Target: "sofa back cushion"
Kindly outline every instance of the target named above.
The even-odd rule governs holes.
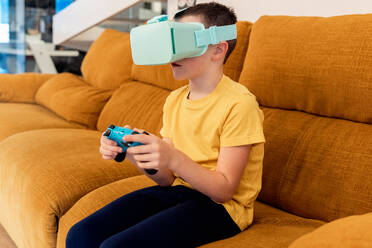
[[[372,212],[372,125],[360,123],[339,119],[318,116],[298,111],[293,111],[268,108],[263,108],[265,116],[264,131],[266,140],[263,173],[263,185],[259,196],[260,200],[295,214],[303,217],[328,221],[351,215]]]
[[[188,83],[188,80],[178,81],[173,78],[173,73],[171,68],[169,64],[165,65],[155,66],[145,66],[137,65],[133,64],[132,69],[132,79],[148,83],[166,89],[170,90],[174,90]],[[245,57],[249,41],[249,36],[251,29],[252,24],[246,21],[242,21],[237,23],[237,27],[238,33],[237,43],[236,47],[224,66],[224,73],[231,78],[236,81],[238,81]]]
[[[315,114],[346,119],[366,123],[372,124],[372,14],[329,17],[306,17],[266,16],[262,17],[253,25],[250,39],[250,43],[243,70],[240,77],[240,82],[244,84],[256,95],[259,102],[264,106],[287,109],[293,109]]]
[[[88,128],[95,129],[99,115],[104,105],[108,100],[112,94],[112,90],[101,89],[90,85],[85,82],[79,77],[73,74],[67,73],[61,73],[50,79],[42,85],[36,94],[36,102],[46,107],[68,121],[86,126]]]
[[[101,35],[91,46],[83,61],[81,68],[84,80],[90,84],[99,88],[106,89],[114,89],[119,88],[122,83],[126,82],[130,78],[132,62],[130,43],[129,34],[113,30],[107,29]]]
[[[124,83],[118,90],[117,89],[103,109],[98,121],[97,128],[98,130],[103,131],[111,124],[122,126],[128,124],[133,128],[139,128],[158,135],[162,126],[162,112],[164,103],[167,96],[169,95],[170,91],[151,85],[136,81]]]

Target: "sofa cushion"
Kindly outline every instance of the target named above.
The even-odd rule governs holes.
[[[308,220],[292,215],[256,201],[255,208],[255,217],[253,225],[246,230],[232,238],[212,243],[202,247],[218,247],[225,248],[229,247],[233,248],[244,247],[287,247],[291,242],[304,234],[312,231],[323,224],[323,222],[314,220]],[[77,222],[121,196],[138,189],[154,185],[154,182],[144,175],[125,179],[104,186],[91,192],[79,200],[60,220],[59,229],[57,240],[57,248],[61,248],[65,247],[65,240],[68,230]]]
[[[99,115],[104,105],[112,94],[112,90],[105,90],[94,87],[87,84],[79,77],[69,73],[62,73],[50,79],[40,87],[36,95],[36,102],[48,108],[69,122],[80,124],[92,129],[95,129]]]
[[[0,102],[7,102],[30,103],[34,103],[35,94],[41,85],[46,81],[51,78],[55,76],[54,74],[46,74],[28,73],[23,74],[0,74]]]
[[[97,40],[93,43],[83,61],[81,68],[84,80],[96,87],[104,89],[115,89],[128,80],[130,76],[132,63],[129,34],[113,30],[106,29]]]
[[[173,78],[173,73],[170,65],[146,66],[133,64],[132,69],[132,79],[152,84],[169,90],[174,90],[188,83],[188,80],[178,81]],[[245,21],[241,21],[237,23],[238,35],[236,47],[224,66],[224,73],[231,78],[236,81],[238,81],[243,64],[249,41],[249,36],[251,29],[252,23]]]
[[[42,106],[34,104],[14,103],[0,103],[0,142],[4,139],[14,134],[36,129],[59,128],[84,128],[84,126],[74,123],[69,122],[62,118],[58,116],[46,108]]]
[[[12,136],[0,143],[0,222],[15,242],[18,247],[36,247],[40,248],[55,247],[58,220],[72,207],[77,200],[94,189],[127,177],[138,175],[139,171],[127,161],[120,163],[110,160],[103,160],[99,151],[100,132],[89,130],[67,129],[49,129],[45,130],[38,130],[21,133]]]
[[[59,226],[59,230],[57,238],[57,248],[65,248],[65,240],[68,232],[71,227],[80,220],[98,210],[107,204],[118,198],[123,195],[127,194],[138,189],[155,185],[154,181],[153,181],[146,176],[142,175],[140,176],[136,176],[118,181],[112,183],[99,188],[91,192],[83,197],[60,219]]]
[[[306,17],[266,16],[262,17],[253,25],[250,40],[249,48],[246,56],[243,70],[240,77],[240,82],[244,84],[256,95],[259,102],[264,106],[288,109],[294,109],[324,116],[341,118],[366,123],[372,123],[372,45],[372,14],[365,15],[353,15],[330,17]]]
[[[266,139],[265,150],[265,155],[263,163],[263,185],[259,196],[260,200],[299,216],[327,221],[331,221],[345,216],[368,213],[372,211],[372,156],[372,125],[312,115],[303,112],[264,108],[265,119],[264,124],[264,131]]]
[[[167,90],[140,82],[133,81],[124,84],[115,92],[104,108],[99,118],[97,126],[98,130],[103,131],[111,124],[122,126],[128,124],[132,127],[140,128],[154,134],[158,135],[162,126],[162,115],[163,105],[167,96],[171,93]]]
[[[367,248],[371,247],[372,241],[372,213],[363,215],[353,216],[342,218],[326,224],[310,233],[305,235],[301,237],[291,244],[289,248],[321,248],[325,247],[330,248],[352,248],[356,247],[361,248]]]

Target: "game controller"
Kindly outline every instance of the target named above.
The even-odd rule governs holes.
[[[127,135],[142,134],[140,133],[132,130],[128,128],[125,128],[113,125],[110,125],[103,134],[103,136],[107,137],[107,138],[116,142],[123,150],[123,152],[118,154],[115,158],[115,161],[120,162],[124,160],[126,156],[126,152],[129,147],[135,147],[133,146],[143,145],[142,143],[138,142],[124,142],[123,137]],[[153,169],[145,169],[146,173],[153,175],[157,173],[157,170]],[[149,133],[145,132],[141,133],[144,134],[149,135]]]

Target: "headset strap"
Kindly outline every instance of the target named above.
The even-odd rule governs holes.
[[[232,40],[237,38],[237,33],[236,24],[231,24],[233,25],[217,26],[211,26],[210,28],[202,30],[196,31],[195,32],[197,47],[200,47],[205,46],[211,44],[217,44],[221,42],[222,41]]]

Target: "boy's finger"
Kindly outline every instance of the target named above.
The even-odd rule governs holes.
[[[125,125],[124,128],[132,129],[131,128],[131,126],[129,125]]]
[[[117,152],[122,152],[122,148],[120,146],[114,145],[101,144],[101,148],[105,150]]]
[[[153,137],[149,135],[136,134],[134,135],[127,135],[123,137],[123,140],[127,142],[139,142],[144,144],[148,144],[152,142]]]
[[[143,133],[144,130],[142,129],[135,128],[132,130],[140,133]]]
[[[130,154],[147,154],[152,152],[152,147],[149,145],[142,145],[140,146],[136,146],[128,148],[127,151]]]
[[[109,139],[104,136],[101,136],[101,141],[104,145],[105,144],[113,146],[117,146],[117,143],[114,141]]]

